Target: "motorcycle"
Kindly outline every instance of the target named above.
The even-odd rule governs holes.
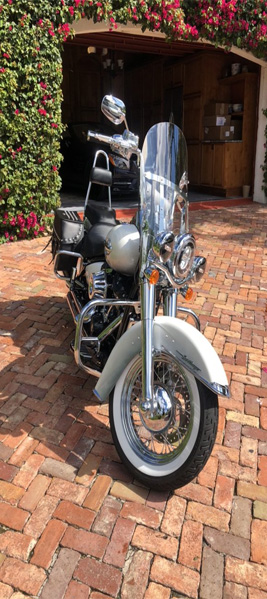
[[[52,243],[55,275],[66,280],[68,288],[67,300],[76,328],[73,350],[76,363],[89,374],[98,377],[94,392],[100,402],[109,402],[110,427],[115,446],[122,461],[140,483],[158,490],[171,490],[185,485],[197,476],[210,456],[216,436],[218,415],[218,395],[230,397],[227,378],[220,359],[207,339],[201,334],[199,319],[193,311],[177,303],[179,293],[185,298],[191,295],[190,281],[199,281],[204,274],[206,259],[195,255],[196,247],[194,236],[189,232],[188,204],[187,149],[183,132],[172,122],[162,122],[155,125],[148,131],[141,152],[138,147],[139,138],[128,130],[124,103],[112,96],[105,96],[102,102],[102,113],[115,124],[125,123],[126,128],[123,135],[106,136],[88,131],[88,136],[109,145],[112,151],[128,160],[135,153],[140,167],[140,209],[131,223],[117,222],[110,195],[111,177],[107,155],[106,169],[97,167],[96,155],[86,196],[83,220],[73,208],[56,210]],[[90,199],[90,190],[93,182],[106,187],[108,203],[104,205]],[[178,233],[174,231],[175,207],[180,215],[180,225]],[[176,315],[191,315],[194,325]]]

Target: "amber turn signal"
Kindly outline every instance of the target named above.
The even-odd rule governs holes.
[[[151,285],[154,285],[158,283],[159,277],[159,271],[156,269],[154,269],[150,266],[149,266],[145,269],[144,274],[145,276],[148,281]]]
[[[157,269],[153,269],[151,273],[148,280],[149,280],[149,283],[153,285],[157,284],[159,279],[159,271]]]
[[[186,292],[184,296],[184,297],[186,301],[190,301],[193,297],[194,296],[194,292],[192,288],[189,287]]]

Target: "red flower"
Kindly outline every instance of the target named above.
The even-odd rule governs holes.
[[[25,226],[25,220],[22,214],[19,214],[17,217],[17,221],[21,231],[22,231],[24,226]]]
[[[74,9],[71,5],[69,8],[69,12],[72,17],[74,14]]]
[[[51,127],[54,128],[58,128],[58,124],[54,123],[51,123]]]
[[[45,82],[40,82],[40,86],[42,89],[46,89],[47,88],[47,84],[43,83]]]

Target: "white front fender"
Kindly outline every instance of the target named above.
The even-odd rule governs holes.
[[[155,317],[153,331],[153,345],[155,352],[164,350],[174,356],[178,362],[215,393],[230,397],[227,377],[222,364],[216,352],[210,343],[198,330],[188,323],[177,318],[165,316]],[[141,322],[138,322],[125,332],[114,347],[98,380],[94,392],[98,399],[102,402],[107,400],[119,377],[129,362],[137,355],[141,353]]]

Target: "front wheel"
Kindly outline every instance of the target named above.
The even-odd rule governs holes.
[[[161,352],[154,357],[154,373],[153,414],[142,399],[142,358],[137,355],[127,366],[119,378],[110,401],[110,420],[112,436],[118,453],[123,462],[136,478],[149,487],[159,490],[171,490],[185,485],[195,478],[207,461],[213,447],[217,431],[218,411],[217,396],[180,365],[178,361],[170,354]]]

